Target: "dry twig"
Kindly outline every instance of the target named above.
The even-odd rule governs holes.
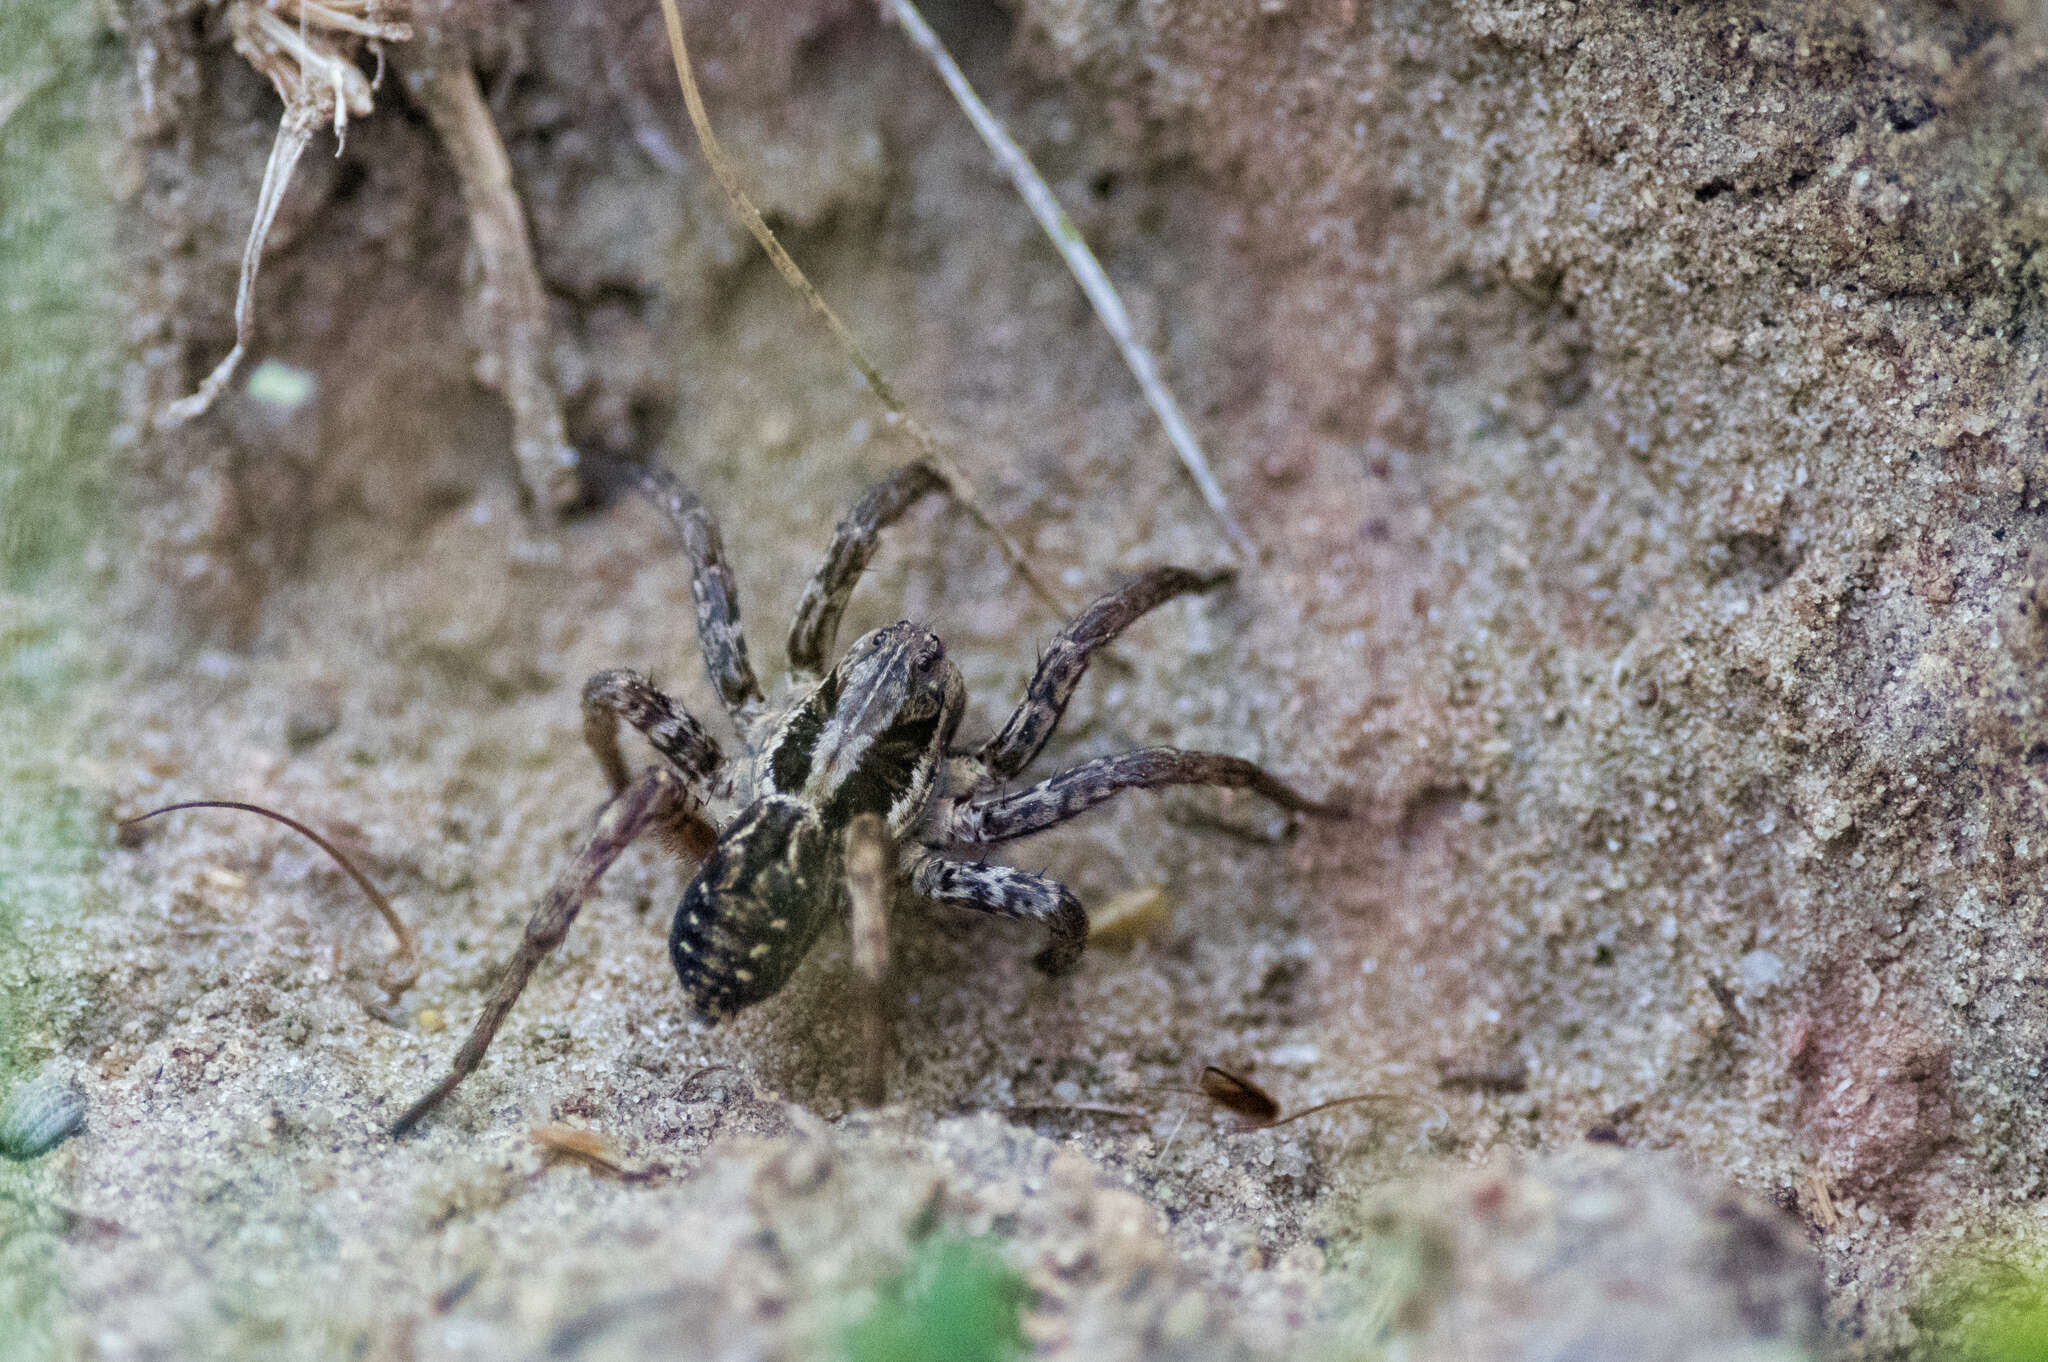
[[[734,210],[788,283],[824,320],[852,364],[884,407],[888,423],[902,430],[911,439],[920,457],[931,463],[945,479],[949,493],[992,538],[1012,567],[1047,607],[1064,619],[1074,612],[1035,571],[1014,539],[979,504],[971,482],[960,465],[908,411],[902,401],[839,317],[784,248],[740,183],[738,175],[715,135],[693,73],[676,0],[661,0],[673,60],[691,122],[708,161]]]
[[[930,61],[1087,296],[1130,369],[1204,501],[1223,526],[1236,551],[1245,562],[1255,558],[1255,549],[1227,506],[1226,498],[1193,432],[1157,371],[1156,361],[1139,339],[1114,285],[1035,167],[978,95],[911,0],[882,0],[882,7]]]

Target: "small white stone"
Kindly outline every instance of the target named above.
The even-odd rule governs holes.
[[[1775,953],[1762,949],[1756,949],[1745,954],[1739,961],[1738,968],[1744,992],[1748,994],[1758,994],[1777,984],[1782,977],[1784,969],[1783,961]]]

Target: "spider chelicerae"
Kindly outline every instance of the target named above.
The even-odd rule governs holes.
[[[671,521],[691,566],[697,630],[708,674],[746,750],[730,760],[702,724],[640,674],[619,668],[593,675],[582,693],[586,737],[614,792],[584,844],[527,924],[519,952],[492,992],[446,1078],[393,1124],[403,1136],[473,1071],[538,963],[560,943],[600,876],[627,846],[650,831],[701,864],[675,910],[669,954],[693,1011],[718,1019],[777,993],[842,904],[849,912],[869,1058],[863,1094],[879,1101],[885,1038],[879,989],[886,966],[886,912],[903,884],[929,900],[1045,925],[1052,939],[1034,962],[1052,975],[1071,969],[1085,949],[1089,918],[1074,894],[1055,879],[959,854],[1047,830],[1128,789],[1190,784],[1248,788],[1292,812],[1341,816],[1342,806],[1310,800],[1245,758],[1157,746],[1086,761],[1020,790],[1008,788],[1047,744],[1092,655],[1149,610],[1180,595],[1212,590],[1229,576],[1166,566],[1147,570],[1087,606],[1049,644],[1019,706],[996,735],[972,749],[954,745],[966,698],[961,675],[929,628],[905,620],[863,635],[828,669],[839,620],[882,530],[945,483],[931,466],[911,462],[868,490],[837,528],[824,563],[803,591],[787,647],[791,676],[776,702],[763,697],[740,630],[736,594],[715,521],[696,495],[664,468],[636,469],[638,487]],[[632,775],[617,743],[620,719],[639,731],[664,761]]]

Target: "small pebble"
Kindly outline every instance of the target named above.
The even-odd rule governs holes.
[[[302,407],[316,395],[318,378],[312,373],[274,359],[266,359],[250,371],[246,383],[246,392],[251,399],[281,415],[289,415]]]
[[[315,688],[298,697],[286,713],[284,723],[286,743],[293,752],[305,750],[331,734],[339,725],[341,719],[338,698],[324,688]]]
[[[46,1154],[83,1127],[86,1108],[84,1096],[65,1079],[47,1073],[19,1084],[0,1108],[0,1155],[18,1161],[28,1161]]]
[[[1760,994],[1778,983],[1784,975],[1784,964],[1781,958],[1768,950],[1756,949],[1747,953],[1740,959],[1738,967],[1745,994],[1753,995]]]

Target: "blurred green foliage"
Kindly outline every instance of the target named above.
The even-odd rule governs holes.
[[[79,792],[62,784],[58,762],[85,653],[78,614],[84,584],[81,554],[103,512],[120,354],[112,187],[119,143],[113,103],[118,56],[96,7],[71,0],[0,0],[0,1095],[51,1051],[50,1010],[69,982],[52,976],[47,946],[82,912],[103,822]],[[17,1166],[0,1161],[0,1362],[57,1356],[49,1303],[61,1286],[55,1262],[63,1218],[50,1204],[63,1191],[46,1161]]]
[[[66,793],[57,764],[73,696],[86,670],[80,619],[83,583],[79,554],[102,507],[119,343],[112,302],[115,275],[111,173],[119,142],[112,110],[115,56],[93,7],[68,0],[8,0],[0,6],[0,1081],[17,1065],[41,1057],[27,1039],[38,994],[32,947],[21,935],[32,921],[59,925],[74,920],[98,832],[74,792]]]
[[[80,618],[84,577],[79,558],[103,505],[120,341],[113,300],[116,281],[111,179],[120,144],[113,113],[115,51],[95,8],[68,0],[8,0],[0,5],[0,1081],[20,1062],[41,1058],[27,1039],[38,993],[32,949],[21,935],[31,922],[60,925],[75,920],[98,832],[76,793],[61,785],[59,765],[71,702],[87,670]]]
[[[1936,1275],[1909,1313],[1920,1332],[1919,1355],[1951,1362],[2041,1362],[2048,1357],[2048,1263],[2041,1262],[2039,1253],[2025,1253],[2018,1243],[2004,1246],[1981,1244],[1959,1257]]]
[[[103,505],[107,446],[121,354],[113,291],[116,278],[111,180],[117,145],[110,76],[117,62],[93,6],[69,0],[8,0],[0,6],[0,587],[20,592],[74,561]]]
[[[945,1237],[924,1241],[903,1273],[884,1286],[873,1310],[846,1334],[846,1356],[850,1362],[1003,1362],[1024,1353],[1019,1313],[1029,1292],[1020,1276],[1006,1265],[992,1246],[980,1241]]]

